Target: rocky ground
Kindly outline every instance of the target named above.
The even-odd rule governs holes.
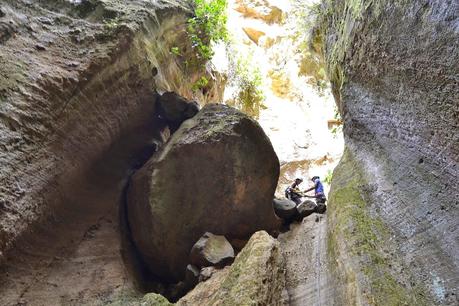
[[[288,304],[294,306],[308,305],[315,306],[333,305],[333,288],[330,279],[330,275],[328,266],[327,245],[327,214],[313,214],[303,219],[300,223],[292,223],[288,232],[282,234],[278,237],[286,262],[286,286],[288,293]]]
[[[134,279],[122,257],[122,249],[127,249],[120,239],[119,208],[122,202],[121,195],[125,181],[123,176],[110,169],[116,169],[121,165],[114,163],[105,163],[99,170],[88,173],[88,179],[74,184],[72,189],[79,197],[68,195],[67,200],[68,205],[66,210],[57,212],[54,218],[40,228],[30,236],[18,243],[18,247],[10,254],[6,263],[1,269],[0,286],[0,305],[74,305],[106,303],[121,294],[135,293]]]

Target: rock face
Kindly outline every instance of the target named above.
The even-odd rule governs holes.
[[[285,288],[285,260],[279,247],[279,242],[271,237],[265,231],[261,231],[254,234],[244,248],[238,255],[232,265],[214,273],[211,278],[200,284],[179,301],[176,305],[285,305],[281,302]]]
[[[328,71],[343,118],[346,147],[345,155],[333,176],[329,205],[329,249],[331,261],[335,268],[340,289],[339,304],[366,304],[395,305],[400,304],[457,305],[459,282],[459,212],[458,205],[459,183],[459,143],[458,139],[459,89],[457,85],[459,54],[458,1],[375,1],[366,5],[353,1],[326,1],[328,15],[323,18],[322,27]]]
[[[237,0],[236,2],[237,4],[235,9],[246,17],[260,19],[270,24],[273,23],[278,23],[282,22],[283,18],[283,14],[282,10],[278,7],[271,4],[269,0]]]
[[[115,1],[111,0],[71,1],[54,1],[2,0],[0,6],[0,176],[0,304],[13,305],[33,301],[38,305],[77,304],[100,304],[100,299],[109,300],[121,290],[129,289],[133,283],[121,257],[120,227],[118,214],[122,200],[123,186],[133,169],[142,165],[168,136],[162,133],[165,124],[158,119],[157,106],[158,92],[173,91],[192,99],[191,84],[202,76],[183,72],[181,62],[168,51],[174,46],[186,43],[186,22],[190,12],[185,1]],[[95,286],[94,272],[99,280]],[[206,102],[204,95],[200,101]]]
[[[218,266],[222,267],[230,263],[234,260],[234,251],[232,246],[224,236],[219,235],[215,235],[207,232],[194,244],[191,250],[190,255],[190,260],[192,264],[198,267]]]
[[[256,231],[262,229],[271,230],[279,226],[279,220],[275,216],[271,203],[279,173],[279,162],[270,142],[259,125],[250,118],[227,105],[207,105],[193,118],[184,122],[158,154],[133,176],[128,195],[128,215],[134,241],[153,272],[160,277],[171,280],[178,280],[183,277],[191,248],[201,235],[207,231],[223,235],[229,238],[246,238]]]

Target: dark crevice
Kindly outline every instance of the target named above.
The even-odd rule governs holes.
[[[127,268],[132,274],[135,280],[136,287],[143,293],[152,292],[160,292],[164,291],[160,280],[155,277],[142,258],[141,254],[137,249],[131,235],[131,231],[127,216],[127,193],[129,189],[132,173],[128,179],[123,189],[121,202],[119,208],[119,217],[121,235],[122,251],[123,259]]]
[[[161,141],[146,143],[143,148],[136,153],[134,158],[130,161],[130,168],[122,191],[119,209],[119,220],[122,244],[122,253],[123,259],[128,270],[134,278],[137,289],[143,293],[155,292],[167,297],[170,301],[175,302],[193,288],[183,287],[184,282],[170,283],[157,277],[154,272],[150,270],[148,266],[144,260],[133,239],[128,216],[128,195],[132,176],[140,169],[151,159],[164,143]],[[156,101],[156,111],[155,116],[156,122],[155,135],[156,137],[168,128],[171,133],[175,132],[185,120],[194,116],[199,110],[198,104],[187,100],[173,92],[169,92],[159,97]]]

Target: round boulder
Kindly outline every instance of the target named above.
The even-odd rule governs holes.
[[[299,219],[302,219],[307,216],[315,212],[317,206],[316,203],[310,200],[305,200],[297,206],[296,207],[298,214]]]
[[[278,199],[274,198],[273,201],[273,205],[275,212],[277,216],[283,219],[288,220],[294,217],[298,214],[296,207],[296,203],[288,199]]]
[[[235,109],[225,105],[211,104],[205,106],[196,116],[184,122],[163,147],[133,176],[128,192],[128,219],[133,239],[142,257],[153,273],[164,280],[173,281],[183,279],[192,246],[207,231],[233,238],[245,239],[255,232],[262,229],[269,231],[280,227],[280,220],[275,216],[272,201],[279,174],[279,161],[268,138],[257,122]]]

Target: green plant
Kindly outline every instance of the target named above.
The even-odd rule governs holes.
[[[213,54],[211,46],[211,42],[226,41],[228,36],[226,26],[227,18],[226,14],[227,2],[226,0],[194,0],[194,16],[188,19],[187,32],[191,41],[192,47],[196,52],[197,59],[201,61],[206,61],[212,58]]]
[[[333,172],[332,170],[328,170],[328,171],[324,179],[324,182],[328,184],[329,185],[330,185],[332,180]]]
[[[171,53],[177,56],[181,56],[181,53],[179,48],[177,47],[172,47],[170,50]]]
[[[342,132],[343,127],[341,123],[339,125],[335,126],[331,129],[331,133],[335,136],[339,133],[343,133]],[[334,114],[334,119],[340,121],[338,122],[342,122],[342,119],[339,110],[338,110],[335,105]]]
[[[253,67],[251,64],[251,56],[242,57],[238,57],[236,52],[227,52],[232,55],[229,60],[234,67],[234,71],[230,72],[230,84],[237,88],[233,96],[232,105],[247,114],[257,118],[261,110],[266,108],[263,102],[266,99],[262,89],[263,81],[261,73],[258,67]]]
[[[103,21],[104,28],[108,31],[109,31],[113,30],[117,28],[119,24],[119,21],[116,19],[108,19]]]
[[[209,81],[206,76],[201,76],[192,86],[192,90],[195,91],[201,90],[207,86],[209,82]]]

